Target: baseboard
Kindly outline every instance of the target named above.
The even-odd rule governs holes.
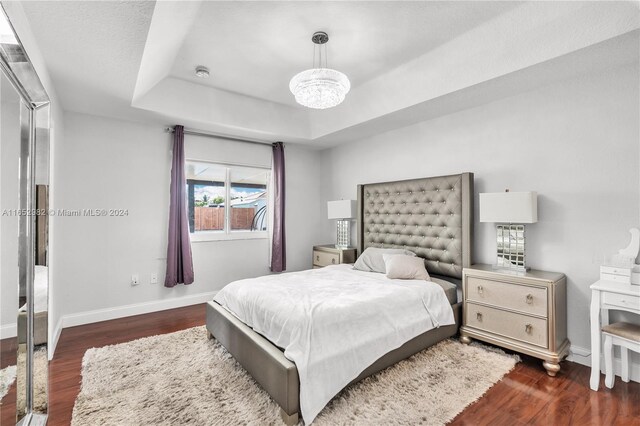
[[[50,342],[48,346],[48,360],[52,360],[62,331],[63,325],[63,318],[59,318],[52,335]]]
[[[570,353],[566,360],[578,363],[582,365],[589,366],[591,365],[591,350],[573,345],[570,345]]]
[[[131,316],[160,311],[203,303],[212,300],[217,292],[207,292],[178,298],[174,298],[128,305],[110,308],[82,312],[74,314],[66,315],[62,316],[62,328],[66,328],[98,322]]]
[[[568,361],[575,362],[588,367],[591,367],[591,350],[586,348],[571,345],[570,350],[570,354],[567,358]],[[640,382],[640,364],[632,361],[631,359],[630,372],[630,379],[635,382]],[[614,358],[614,374],[619,377],[621,372],[621,360],[618,358]],[[601,372],[604,372],[604,359],[601,355]]]
[[[11,323],[13,324],[9,324],[1,326],[0,327],[0,339],[12,338],[17,336],[17,323]]]
[[[53,340],[49,350],[49,359],[53,358],[62,329],[82,325],[137,315],[198,304],[212,300],[217,292],[207,292],[188,296],[135,304],[103,309],[88,311],[62,316],[56,325],[53,335]]]

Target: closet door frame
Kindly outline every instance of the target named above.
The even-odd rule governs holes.
[[[26,301],[26,357],[24,377],[17,376],[16,380],[24,380],[25,415],[16,422],[19,426],[34,425],[45,425],[47,421],[47,413],[34,413],[33,365],[34,357],[34,276],[35,265],[36,199],[35,162],[36,150],[36,125],[40,114],[47,114],[46,121],[50,130],[50,100],[2,5],[0,3],[0,18],[7,21],[23,54],[20,60],[14,62],[0,48],[0,70],[7,78],[21,98],[20,115],[20,154],[19,177],[19,209],[26,214],[20,214],[18,244],[18,261],[19,287],[25,289]],[[47,143],[50,143],[50,132],[47,132]],[[23,373],[18,367],[18,375]],[[50,166],[46,172],[50,175]],[[18,326],[18,335],[22,332]],[[17,314],[19,306],[15,306]],[[16,401],[21,396],[16,395]]]

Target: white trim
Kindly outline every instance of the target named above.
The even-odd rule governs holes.
[[[570,353],[567,360],[581,364],[581,365],[590,366],[591,362],[591,350],[573,345],[570,345]]]
[[[52,361],[63,327],[63,318],[59,318],[52,335],[51,340],[48,346],[48,359]]]
[[[115,307],[82,312],[63,316],[62,321],[63,328],[71,327],[103,321],[170,309],[204,303],[211,300],[217,292],[207,292],[178,298],[174,298],[142,303],[133,304]]]
[[[586,348],[571,345],[570,350],[570,354],[567,358],[567,360],[589,367],[591,366],[591,350]],[[630,363],[630,378],[632,381],[640,383],[640,364],[636,363],[631,360]],[[614,358],[614,373],[619,379],[621,374],[621,360],[618,358]],[[604,375],[604,358],[601,354],[601,371]]]
[[[210,160],[205,160],[193,158],[185,158],[185,162],[189,161],[194,162],[198,162],[211,164],[216,165],[221,165],[227,167],[234,166],[252,168],[256,168],[268,170],[272,170],[269,166],[243,163],[233,162],[222,162]],[[270,144],[265,146],[269,148],[271,150],[271,144]]]
[[[136,315],[166,310],[203,303],[212,300],[218,291],[214,291],[181,297],[127,305],[123,306],[88,311],[62,316],[59,321],[54,332],[54,339],[49,354],[49,359],[53,358],[62,329],[82,325],[103,321],[121,318]]]
[[[17,323],[13,323],[1,326],[0,327],[0,339],[12,338],[17,336]]]
[[[199,231],[195,233],[190,233],[190,239],[192,243],[196,243],[212,241],[221,241],[244,240],[269,239],[268,231],[243,231],[239,230],[237,231],[232,231],[228,233],[221,231]]]

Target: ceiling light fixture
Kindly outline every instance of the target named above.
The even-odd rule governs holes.
[[[324,109],[334,107],[340,104],[345,98],[350,89],[350,82],[346,75],[336,70],[328,68],[327,63],[326,43],[330,40],[326,32],[317,32],[313,34],[312,39],[314,46],[313,68],[301,72],[295,75],[291,80],[289,86],[290,90],[294,95],[297,102],[306,107],[317,109]],[[318,67],[315,67],[316,53],[315,45],[318,45]],[[324,46],[324,67],[323,64],[323,55],[322,50]]]
[[[207,67],[203,66],[197,66],[195,70],[195,74],[197,77],[204,78],[208,78],[210,74],[209,70]]]

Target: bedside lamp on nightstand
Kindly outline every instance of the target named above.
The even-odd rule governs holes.
[[[355,200],[339,200],[335,201],[330,201],[327,203],[328,211],[328,219],[337,219],[337,227],[336,248],[346,248],[350,247],[351,234],[350,227],[350,223],[351,219],[355,218],[356,210],[356,204]]]
[[[503,193],[479,193],[480,222],[495,222],[497,237],[497,268],[502,268],[521,271],[525,271],[529,269],[525,264],[525,229],[524,224],[537,222],[537,192],[511,192],[507,190]]]

